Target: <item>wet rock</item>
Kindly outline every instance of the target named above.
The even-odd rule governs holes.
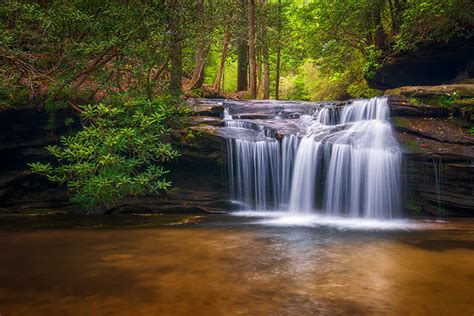
[[[417,118],[409,117],[393,117],[392,120],[394,126],[398,131],[415,136],[417,136],[422,139],[432,140],[441,143],[462,145],[467,147],[464,151],[467,155],[474,151],[474,137],[467,134],[467,131],[463,128],[454,123],[448,119],[444,119],[428,117]],[[420,146],[422,145],[421,140],[417,142]]]
[[[427,213],[438,216],[474,216],[474,137],[468,133],[468,128],[459,122],[451,108],[449,117],[440,114],[440,108],[432,105],[412,105],[404,95],[390,96],[393,124],[398,138],[404,149],[404,172],[406,208],[413,214]],[[410,96],[430,98],[434,96],[461,91],[456,87],[437,87],[429,88],[410,87],[401,89],[397,92]],[[469,94],[463,91],[464,95]]]
[[[388,94],[391,116],[403,116],[426,117],[449,117],[449,112],[448,108],[439,106],[435,106],[424,104],[413,104],[409,101],[407,97],[399,94]]]
[[[390,90],[385,91],[385,95],[401,95],[407,97],[434,97],[444,95],[453,96],[474,97],[474,84],[453,84],[449,85],[427,86],[405,86],[398,88]]]
[[[207,116],[220,118],[222,115],[224,108],[222,105],[222,102],[217,101],[213,102],[208,102],[198,99],[191,99],[190,98],[189,103],[194,114],[198,116]]]
[[[413,214],[428,213],[437,216],[474,216],[474,161],[458,155],[425,153],[426,154],[405,154],[403,178],[405,182],[406,208]]]
[[[207,116],[194,116],[190,118],[190,125],[194,126],[199,125],[205,125],[218,126],[222,126],[223,124],[223,120],[220,118],[213,117]]]

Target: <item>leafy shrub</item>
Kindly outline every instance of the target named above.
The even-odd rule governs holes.
[[[163,177],[167,172],[160,164],[178,156],[178,154],[166,140],[171,131],[170,124],[183,121],[188,111],[185,107],[178,104],[167,98],[161,98],[153,100],[137,100],[109,105],[102,104],[82,106],[83,129],[71,136],[60,137],[60,145],[47,146],[48,151],[58,160],[57,166],[46,163],[33,163],[29,165],[33,172],[44,175],[50,180],[60,184],[67,184],[68,189],[72,194],[72,200],[88,212],[103,210],[114,206],[125,196],[134,195],[156,194],[169,189],[171,183]]]

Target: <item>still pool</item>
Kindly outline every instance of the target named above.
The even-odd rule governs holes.
[[[2,219],[0,226],[0,312],[1,316],[16,315],[393,315],[474,315],[474,220],[407,221],[392,225],[311,218],[300,220],[262,214],[219,215],[180,220],[155,217],[116,217],[80,218]]]

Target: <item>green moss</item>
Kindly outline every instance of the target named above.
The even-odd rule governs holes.
[[[474,107],[474,98],[470,97],[471,98],[465,98],[459,99],[455,101],[455,105],[463,107],[468,109]]]
[[[404,141],[404,143],[405,147],[411,152],[415,152],[420,150],[420,146],[416,141],[412,140],[408,140]]]
[[[394,126],[397,127],[401,127],[401,128],[409,126],[408,125],[408,121],[405,119],[401,117],[393,117],[392,120]]]
[[[421,213],[422,209],[423,211],[423,206],[417,202],[413,201],[414,200],[410,200],[406,202],[406,207],[410,212],[417,213]]]
[[[474,136],[474,126],[469,129],[469,134],[472,136]]]
[[[412,97],[408,99],[411,104],[418,105],[422,104],[424,105],[435,106],[439,106],[448,108],[452,108],[454,106],[466,106],[470,107],[474,106],[474,98],[470,97],[462,97],[458,95],[454,94],[453,95],[443,94],[443,95],[424,97]]]
[[[408,99],[411,104],[416,105],[422,104],[424,103],[422,99],[420,98],[412,97]]]

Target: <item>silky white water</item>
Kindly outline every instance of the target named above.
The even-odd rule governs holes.
[[[368,100],[357,100],[343,107],[322,107],[312,116],[301,116],[299,123],[302,130],[299,134],[285,136],[280,142],[268,131],[261,127],[257,128],[249,122],[232,120],[226,110],[226,127],[245,129],[251,128],[263,134],[264,138],[258,141],[234,138],[229,140],[228,145],[229,182],[232,199],[242,202],[244,210],[275,210],[288,212],[294,215],[309,215],[315,213],[339,217],[388,219],[398,217],[400,205],[400,177],[401,151],[395,138],[389,120],[389,110],[386,98],[375,98]]]

